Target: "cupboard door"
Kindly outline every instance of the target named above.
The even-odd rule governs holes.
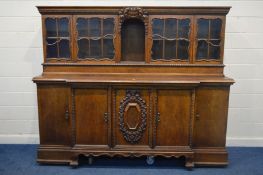
[[[222,63],[223,59],[224,45],[224,37],[225,21],[225,17],[221,16],[195,16],[195,26],[194,53],[194,58],[195,56],[194,62],[197,63],[207,64],[216,63],[214,64]]]
[[[156,146],[188,146],[189,144],[190,135],[191,111],[191,90],[183,90],[177,89],[179,90],[173,89],[175,90],[157,90],[157,101],[156,128]]]
[[[75,103],[76,125],[76,144],[91,145],[108,145],[108,113],[107,104],[108,98],[106,89],[75,89]]]
[[[152,32],[152,40],[151,57],[152,61],[166,61],[185,62],[189,62],[191,56],[190,53],[190,49],[191,45],[190,41],[191,33],[191,16],[162,16],[162,17],[155,15],[151,15]]]
[[[77,53],[76,54],[77,59],[82,61],[85,60],[93,61],[106,60],[112,61],[115,57],[116,53],[115,52],[116,43],[115,45],[114,40],[116,34],[114,33],[115,27],[115,23],[116,17],[112,15],[102,15],[104,16],[98,15],[76,15],[75,18],[75,29],[76,33],[75,40]]]
[[[44,42],[43,40],[45,58],[46,62],[53,61],[53,62],[60,61],[70,61],[71,59],[71,32],[71,16],[65,15],[59,15],[53,16],[49,15],[45,15],[43,19],[44,28],[43,32]]]
[[[226,129],[227,121],[228,105],[229,87],[201,87],[196,92],[196,115],[194,123],[194,127],[193,144],[194,147],[225,147]]]
[[[40,123],[39,121],[40,135],[40,144],[55,145],[71,145],[71,132],[69,110],[69,99],[70,89],[66,87],[58,85],[38,85],[37,88],[38,95],[39,117]]]
[[[150,113],[149,115],[150,108],[149,104],[150,94],[149,90],[137,89],[136,90],[132,89],[120,89],[116,90],[115,89],[114,105],[115,110],[114,115],[114,119],[113,123],[114,131],[113,135],[114,143],[117,147],[121,145],[133,145],[133,149],[137,145],[149,147],[150,143],[149,136],[149,123],[150,125],[149,119]]]

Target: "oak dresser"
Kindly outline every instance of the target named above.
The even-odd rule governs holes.
[[[96,7],[42,6],[37,8],[42,16],[43,41],[44,59],[42,75],[32,78],[37,85],[40,139],[40,145],[38,149],[37,162],[42,163],[67,163],[72,166],[77,166],[80,156],[88,157],[91,163],[93,157],[102,156],[147,157],[147,163],[152,164],[157,156],[178,158],[183,157],[185,161],[185,166],[191,169],[195,165],[228,165],[228,155],[225,147],[230,84],[234,83],[233,79],[225,77],[223,72],[224,68],[223,60],[225,27],[226,15],[231,7]]]

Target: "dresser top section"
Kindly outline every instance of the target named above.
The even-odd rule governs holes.
[[[150,14],[154,14],[163,15],[167,14],[172,15],[222,15],[226,15],[229,11],[231,7],[229,6],[191,6],[193,7],[187,6],[168,6],[170,7],[164,6],[132,6],[79,6],[37,6],[38,9],[41,14],[87,14],[91,13],[92,14],[96,13],[103,14],[113,14],[124,8],[141,8],[145,10]]]
[[[194,6],[190,7],[176,6],[97,6],[36,6],[42,16],[42,30],[44,58],[43,69],[44,73],[66,74],[70,73],[75,74],[119,74],[134,73],[166,75],[171,74],[177,75],[206,76],[223,76],[224,64],[223,65],[226,16],[231,7],[227,6]],[[103,77],[107,79],[112,77]]]

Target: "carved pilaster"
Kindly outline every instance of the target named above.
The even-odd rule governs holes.
[[[72,112],[71,114],[72,118],[71,116],[72,120],[72,145],[73,147],[76,143],[76,123],[75,108],[75,90],[73,89],[71,89],[71,93],[72,107]]]
[[[154,93],[154,108],[155,106],[154,113],[154,120],[153,135],[153,147],[157,146],[156,145],[157,131],[158,122],[157,122],[158,120],[156,116],[157,116],[158,112],[158,101],[157,90],[155,90]]]
[[[151,148],[153,148],[152,135],[152,116],[153,112],[152,109],[153,111],[152,106],[153,106],[152,103],[153,89],[151,89],[149,93],[150,93],[149,96],[150,96],[149,105],[149,116],[150,114],[149,119],[149,120],[148,124],[149,122],[148,139],[150,141],[148,141]]]
[[[190,135],[189,136],[189,144],[191,148],[192,146],[192,142],[193,128],[193,124],[195,112],[195,90],[194,88],[191,92],[191,111],[190,118],[189,131]]]
[[[113,111],[113,120],[112,125],[113,129],[112,132],[113,130],[112,137],[112,146],[113,148],[116,144],[116,89],[114,89],[113,92],[113,107],[114,105],[113,109],[112,113]]]

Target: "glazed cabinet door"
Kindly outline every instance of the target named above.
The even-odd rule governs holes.
[[[157,147],[183,146],[189,146],[190,142],[190,131],[191,121],[192,99],[192,90],[170,89],[162,89],[157,91],[157,97],[155,102],[156,104],[155,109],[156,107],[155,122],[155,129],[153,138],[154,138],[156,143],[153,144]]]
[[[108,93],[107,89],[102,89],[98,88],[94,89],[82,88],[84,89],[74,89],[75,110],[76,134],[76,145],[97,145],[104,146],[108,147],[108,123],[110,123],[110,120],[108,112]]]
[[[72,61],[72,35],[71,26],[72,20],[70,15],[45,15],[42,17],[43,23],[43,38],[44,54],[45,62],[68,62]]]
[[[70,90],[68,87],[61,85],[43,85],[37,84],[38,102],[39,118],[40,140],[40,145],[70,145],[71,143],[70,111],[69,110],[69,98]]]

